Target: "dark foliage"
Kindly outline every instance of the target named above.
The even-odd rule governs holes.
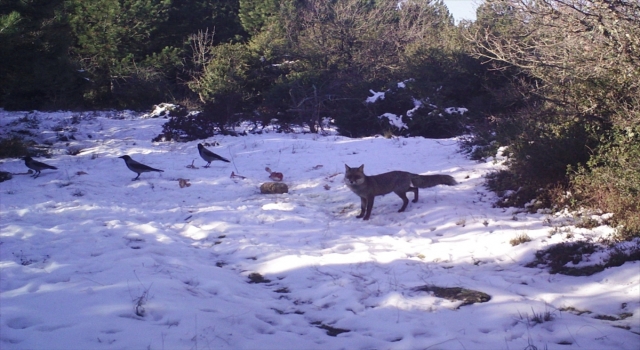
[[[0,63],[0,106],[8,110],[22,110],[68,108],[82,107],[81,98],[85,80],[78,71],[78,65],[66,55],[72,40],[67,18],[59,11],[65,1],[32,0],[30,1],[1,1],[0,10]]]
[[[487,302],[491,300],[491,296],[483,292],[459,287],[441,287],[433,285],[427,285],[423,286],[417,287],[412,290],[433,293],[434,296],[452,301],[463,301],[458,307],[479,303]]]
[[[23,157],[29,154],[29,145],[30,143],[19,137],[13,136],[14,137],[0,139],[0,159],[5,158],[16,158]]]
[[[508,147],[510,176],[500,177],[514,184],[516,198],[510,203],[519,204],[537,198],[557,207],[591,206],[613,213],[619,239],[629,239],[640,236],[640,197],[637,134],[640,129],[640,31],[637,3],[619,2],[613,7],[607,2],[588,0],[554,0],[533,3],[510,0],[488,0],[478,10],[478,20],[468,32],[476,54],[494,69],[512,75],[511,84],[493,89],[504,97],[493,99],[506,106],[505,110],[497,110],[490,120],[495,131],[495,139],[491,140]]]
[[[205,139],[214,135],[216,128],[214,123],[211,119],[206,117],[203,113],[191,113],[187,114],[185,110],[184,112],[169,115],[169,119],[163,126],[162,133],[155,137],[152,141],[156,142],[165,141],[181,141],[185,142],[200,139]]]
[[[566,275],[577,276],[588,276],[602,271],[607,268],[620,266],[626,262],[640,260],[640,245],[627,251],[623,251],[615,248],[610,251],[609,257],[605,262],[581,267],[566,266],[568,263],[577,264],[583,261],[585,257],[603,249],[603,248],[592,243],[580,241],[571,243],[561,243],[539,251],[535,255],[536,259],[525,266],[532,268],[541,266],[545,266],[549,268],[549,272],[554,274],[558,273]]]

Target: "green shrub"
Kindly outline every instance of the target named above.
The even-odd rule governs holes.
[[[429,138],[449,138],[463,134],[466,130],[466,117],[460,113],[449,113],[437,107],[422,105],[413,112],[411,118],[407,120],[408,132],[411,136],[421,136]]]
[[[603,266],[597,265],[596,271],[592,271],[593,267],[581,268],[566,267],[565,265],[570,262],[576,264],[580,263],[583,259],[585,255],[589,255],[595,253],[599,247],[592,243],[582,241],[570,243],[561,243],[539,251],[535,255],[536,259],[524,266],[531,268],[541,266],[549,266],[549,272],[553,274],[557,273],[576,276],[589,275],[604,270]]]
[[[509,169],[491,173],[486,176],[487,182],[487,188],[496,193],[501,199],[494,204],[498,207],[524,207],[525,204],[536,198],[542,200],[539,188],[534,185],[535,181],[531,177],[526,177],[521,174]],[[548,200],[544,202],[547,206],[551,203]]]
[[[556,244],[545,249],[537,251],[535,255],[535,260],[525,265],[530,268],[543,267],[548,267],[550,273],[555,274],[557,273],[566,275],[577,276],[588,276],[602,271],[607,268],[620,266],[627,262],[640,260],[640,243],[637,241],[633,244],[625,248],[612,246],[607,247],[584,241],[576,241],[578,242]],[[576,266],[566,265],[570,262],[575,265],[583,261],[585,257],[597,252],[606,251],[609,253],[607,258],[602,262],[591,265],[575,267]]]
[[[617,228],[618,238],[626,240],[636,237],[640,237],[640,125],[633,128],[628,128],[624,130],[618,130],[613,133],[612,140],[599,148],[600,152],[594,155],[585,166],[578,167],[572,178],[572,184],[575,190],[575,197],[586,204],[614,214],[612,218],[612,225]]]
[[[176,115],[171,115],[168,121],[163,125],[161,133],[152,140],[153,142],[168,141],[174,141],[185,142],[200,139],[204,139],[213,136],[215,132],[215,124],[212,120],[202,113],[193,113],[191,114],[181,113]]]
[[[25,141],[21,138],[14,136],[10,138],[0,139],[0,158],[17,158],[25,156],[29,154],[28,147],[29,143]]]
[[[367,105],[361,100],[352,99],[339,102],[332,114],[336,126],[340,134],[350,137],[359,137],[382,134],[384,130],[383,122],[379,119],[372,107]]]

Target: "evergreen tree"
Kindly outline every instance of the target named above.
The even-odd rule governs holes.
[[[162,66],[177,62],[176,51],[170,47],[157,48],[157,44],[153,39],[157,35],[160,25],[166,21],[170,4],[170,0],[97,0],[93,1],[69,0],[67,4],[70,16],[69,21],[77,41],[72,51],[78,61],[86,71],[91,82],[91,87],[84,96],[91,102],[100,106],[111,106],[115,103],[128,104],[119,98],[130,99],[135,96],[126,95],[135,92],[130,88],[145,86],[149,89],[156,84],[144,84],[162,79]],[[142,98],[149,96],[136,96]]]
[[[239,0],[220,0],[216,1],[196,0],[172,0],[170,8],[168,10],[168,20],[161,24],[158,33],[156,41],[161,42],[163,46],[184,47],[188,42],[188,37],[200,31],[207,31],[211,33],[215,33],[214,39],[214,43],[222,43],[236,41],[243,41],[247,36],[243,29],[238,15],[239,9]]]
[[[259,106],[257,111],[263,119],[276,118],[282,122],[306,123],[312,131],[316,131],[323,117],[333,117],[342,129],[352,135],[367,134],[380,131],[376,112],[363,107],[362,103],[371,87],[380,88],[406,79],[421,69],[432,72],[421,76],[438,77],[429,83],[433,90],[462,76],[471,77],[473,72],[458,74],[442,74],[450,66],[473,65],[453,56],[452,46],[460,50],[461,43],[451,44],[454,40],[461,41],[459,36],[451,34],[455,27],[451,16],[442,1],[404,1],[401,6],[394,0],[358,0],[333,1],[315,0],[290,0],[277,2],[272,0],[241,0],[239,16],[245,29],[252,36],[242,50],[246,55],[235,54],[230,58],[218,49],[202,50],[211,56],[200,68],[200,74],[195,74],[190,86],[206,102],[216,103],[229,93],[223,90],[233,87],[237,93],[241,91]],[[460,89],[449,89],[448,96],[460,97]],[[432,47],[439,51],[430,55]],[[249,74],[238,75],[238,71]]]
[[[243,40],[244,34],[238,16],[238,0],[209,1],[199,0],[67,0],[70,21],[77,41],[72,51],[77,60],[87,72],[92,85],[85,97],[96,106],[117,106],[131,108],[142,108],[174,95],[185,77],[181,77],[181,67],[188,52],[188,38],[191,34],[206,30],[214,32],[216,43]]]
[[[71,40],[70,32],[63,9],[63,0],[35,0],[9,1],[3,0],[0,4],[0,81],[0,106],[9,109],[22,109],[67,108],[79,105],[82,83],[81,77],[68,58],[67,53]]]
[[[278,8],[276,0],[239,0],[240,6],[239,17],[243,27],[246,31],[252,35],[259,33],[263,28],[264,26],[268,24],[270,18],[277,14]]]

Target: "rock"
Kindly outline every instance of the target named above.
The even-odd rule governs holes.
[[[452,301],[462,301],[462,304],[457,307],[459,307],[476,303],[488,302],[491,298],[488,294],[473,290],[457,287],[441,287],[429,285],[418,287],[413,289],[416,291],[432,292],[434,296]]]
[[[288,193],[288,187],[286,184],[278,182],[266,182],[268,183],[264,183],[260,186],[260,190],[262,194],[279,194]]]
[[[4,182],[4,181],[12,179],[12,174],[8,172],[0,171],[0,182]]]

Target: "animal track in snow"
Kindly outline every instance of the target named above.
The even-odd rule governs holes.
[[[16,329],[26,329],[34,326],[38,324],[43,323],[42,322],[36,319],[27,317],[16,317],[14,318],[8,319],[6,324],[9,328]]]

